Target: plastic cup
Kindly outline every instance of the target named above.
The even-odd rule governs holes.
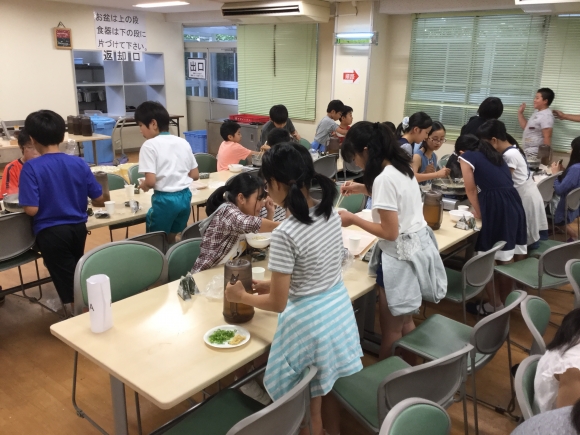
[[[115,202],[113,201],[105,201],[105,208],[108,214],[111,216],[114,214],[115,210]]]
[[[134,199],[134,186],[130,184],[126,185],[125,184],[124,190],[125,188],[126,197],[128,201],[130,201]]]
[[[352,252],[356,252],[358,249],[360,245],[361,238],[357,236],[350,236],[349,239],[349,250]]]
[[[469,211],[469,206],[465,205],[459,205],[458,208],[459,211]]]
[[[252,278],[255,280],[264,280],[265,274],[265,268],[261,267],[253,267],[252,270]]]
[[[0,212],[3,212],[4,210],[4,204],[3,200],[0,200]]]

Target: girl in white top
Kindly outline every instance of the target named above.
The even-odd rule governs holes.
[[[354,125],[347,134],[342,150],[345,161],[354,161],[357,166],[364,168],[364,184],[354,183],[343,186],[342,191],[345,195],[360,193],[372,196],[372,223],[348,212],[340,211],[343,226],[356,225],[380,238],[373,254],[373,259],[369,264],[369,273],[377,275],[377,283],[380,287],[379,296],[380,319],[382,340],[379,358],[383,359],[391,355],[391,344],[415,328],[411,314],[419,308],[423,299],[437,303],[446,293],[447,279],[434,236],[423,216],[423,208],[419,186],[411,166],[411,158],[398,144],[394,135],[382,124],[363,121]]]
[[[547,346],[547,350],[538,363],[534,383],[534,408],[537,413],[572,405],[580,398],[580,308],[576,308],[565,316],[551,343]]]
[[[477,134],[479,138],[487,141],[500,153],[510,169],[515,187],[521,198],[526,216],[527,232],[527,246],[532,245],[540,240],[540,232],[544,232],[547,239],[548,224],[543,200],[535,182],[533,181],[523,152],[514,138],[507,134],[505,126],[500,120],[489,120],[479,127]]]

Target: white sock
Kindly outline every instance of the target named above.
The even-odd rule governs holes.
[[[495,307],[489,303],[487,301],[483,306],[486,312],[491,313],[500,310],[504,308],[504,306],[505,305],[501,304],[497,307]]]

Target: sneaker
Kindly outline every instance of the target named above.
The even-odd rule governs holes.
[[[249,397],[259,402],[265,406],[266,406],[273,402],[267,392],[260,387],[256,380],[251,380],[245,384],[240,387],[240,391]]]
[[[472,302],[468,302],[466,305],[466,311],[472,314],[480,316],[485,317],[505,307],[503,305],[496,307],[494,312],[493,307],[488,303],[484,303],[484,304]]]

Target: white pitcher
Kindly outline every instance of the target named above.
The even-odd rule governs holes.
[[[112,318],[112,300],[109,276],[102,274],[90,276],[86,281],[89,307],[91,331],[95,333],[101,333],[111,328],[113,323]]]

